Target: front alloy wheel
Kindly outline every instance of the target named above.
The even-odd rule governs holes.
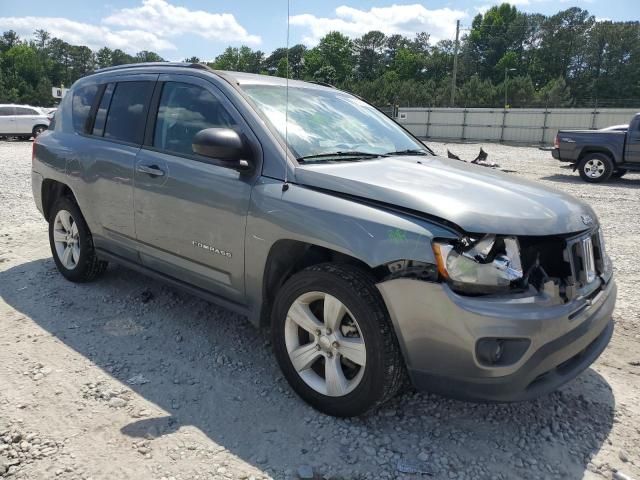
[[[272,340],[276,357],[286,379],[297,394],[315,408],[327,414],[346,417],[360,415],[380,405],[393,397],[406,382],[406,373],[396,337],[385,304],[375,284],[375,279],[366,271],[351,265],[335,264],[322,264],[306,268],[290,277],[277,293],[272,311]]]
[[[290,361],[304,382],[315,391],[327,396],[340,397],[352,392],[361,382],[366,367],[366,348],[362,333],[353,315],[341,301],[327,293],[319,292],[308,292],[297,298],[291,306],[287,315],[285,326],[285,339]]]

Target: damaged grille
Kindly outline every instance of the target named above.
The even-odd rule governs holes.
[[[598,228],[572,236],[530,237],[520,237],[521,252],[524,269],[527,273],[524,279],[526,283],[535,287],[540,291],[553,287],[557,288],[557,293],[567,301],[575,297],[580,290],[593,282],[598,276],[605,273],[605,257],[601,234]]]

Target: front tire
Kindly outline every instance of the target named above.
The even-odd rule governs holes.
[[[60,273],[68,280],[75,282],[87,282],[96,278],[106,270],[108,263],[97,258],[90,231],[77,204],[71,199],[67,197],[60,197],[54,205],[50,214],[49,227],[49,240],[53,258]]]
[[[406,382],[406,371],[385,304],[372,279],[366,272],[349,265],[323,264],[310,267],[292,276],[281,288],[277,294],[272,312],[272,341],[277,359],[286,379],[297,394],[316,409],[330,415],[345,417],[361,415],[391,399]]]
[[[585,156],[579,163],[578,167],[579,173],[582,179],[590,183],[599,183],[607,181],[612,176],[614,169],[614,163],[608,155],[601,153],[593,153]]]

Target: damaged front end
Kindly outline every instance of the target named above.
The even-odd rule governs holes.
[[[469,235],[454,241],[434,241],[433,247],[440,279],[447,282],[455,292],[465,295],[492,295],[510,293],[521,293],[542,294],[561,303],[566,303],[578,297],[587,295],[603,283],[607,283],[611,275],[610,262],[604,250],[602,231],[598,228],[572,235],[542,236]]]

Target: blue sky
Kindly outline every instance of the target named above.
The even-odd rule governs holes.
[[[268,53],[286,43],[287,0],[236,0],[232,2],[215,0],[114,0],[104,3],[82,0],[0,0],[0,30],[14,29],[26,37],[36,28],[43,28],[71,43],[87,45],[95,49],[105,45],[132,53],[144,49],[153,50],[170,60],[179,60],[194,54],[204,60],[211,60],[227,46],[245,44]],[[420,31],[428,31],[434,40],[453,37],[455,30],[455,19],[460,18],[463,25],[469,25],[474,15],[498,2],[490,0],[430,1],[291,0],[291,44],[302,42],[312,47],[326,31],[338,30],[354,38],[371,29],[411,36]],[[575,5],[587,9],[598,18],[616,20],[640,20],[640,9],[636,0],[511,0],[517,7],[525,11],[550,14]]]

